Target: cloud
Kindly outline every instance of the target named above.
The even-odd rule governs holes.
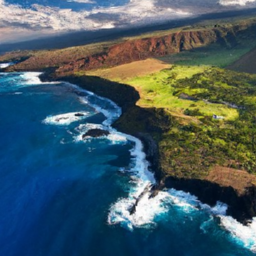
[[[49,28],[55,30],[82,30],[80,29],[90,30],[102,28],[110,28],[126,24],[137,24],[149,23],[160,19],[165,20],[190,15],[188,12],[184,12],[180,9],[166,8],[159,8],[154,4],[154,0],[132,0],[127,4],[123,6],[111,7],[99,7],[89,11],[84,10],[78,11],[74,11],[70,9],[63,9],[44,6],[42,5],[34,4],[31,9],[25,9],[18,5],[11,4],[7,4],[4,0],[0,0],[0,24],[5,24],[26,27],[30,27],[34,29],[41,28]],[[91,2],[91,0],[68,0],[73,1],[87,3]],[[102,19],[99,19],[100,15],[102,15]],[[94,19],[95,15],[98,17]],[[104,17],[108,17],[105,20]]]
[[[256,1],[256,0],[220,0],[219,3],[220,5],[227,6],[235,6],[233,5],[245,6],[249,3],[255,3]]]
[[[95,2],[96,1],[88,0],[67,0],[67,2],[74,2],[79,3],[90,4],[94,4]]]
[[[247,3],[255,2],[255,0],[131,0],[126,4],[122,6],[106,7],[99,7],[95,6],[92,10],[87,10],[83,9],[79,11],[75,11],[70,9],[64,9],[35,4],[30,8],[23,8],[16,4],[7,4],[4,0],[0,0],[0,27],[8,26],[17,27],[28,28],[36,30],[43,29],[48,29],[57,31],[78,30],[94,30],[102,28],[109,28],[127,26],[131,26],[154,23],[162,21],[173,20],[199,14],[212,12],[227,8],[226,6],[236,4],[243,6]],[[68,0],[66,1],[81,3],[93,3],[93,0]]]

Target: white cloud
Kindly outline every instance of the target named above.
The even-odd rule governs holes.
[[[227,7],[220,7],[220,5],[229,5],[234,4],[244,5],[250,2],[255,2],[256,0],[130,0],[130,2],[122,6],[106,7],[95,7],[90,11],[85,10],[75,11],[68,9],[64,9],[49,7],[37,4],[33,5],[31,9],[25,9],[18,5],[11,4],[7,4],[4,0],[0,0],[0,27],[8,26],[37,29],[48,29],[60,31],[69,30],[93,30],[103,28],[109,28],[141,24],[148,24],[159,21],[174,20],[183,17],[209,12],[213,12]],[[91,3],[95,0],[66,0],[70,2],[85,3]]]
[[[251,3],[255,3],[256,1],[256,0],[220,0],[219,3],[224,6],[231,6],[235,5],[246,6],[246,4]]]
[[[0,23],[4,24],[17,25],[34,28],[50,28],[56,30],[79,30],[83,29],[88,30],[103,28],[110,28],[124,24],[132,24],[149,23],[160,19],[165,20],[170,19],[174,19],[180,16],[188,15],[190,14],[179,9],[165,8],[159,8],[154,4],[154,0],[132,0],[127,4],[123,6],[111,7],[104,8],[102,7],[95,8],[91,11],[73,11],[70,9],[64,9],[54,8],[36,4],[32,6],[32,9],[25,9],[18,5],[11,5],[4,2],[4,0],[0,0]],[[92,0],[68,0],[70,1],[89,2]]]
[[[86,0],[67,0],[67,2],[74,2],[79,3],[90,4],[94,4],[95,2],[96,1]]]

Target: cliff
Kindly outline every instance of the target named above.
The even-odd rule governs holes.
[[[127,63],[152,57],[156,57],[163,56],[179,52],[185,50],[189,50],[198,47],[203,46],[216,41],[218,37],[216,31],[212,30],[202,30],[198,31],[184,31],[173,33],[169,35],[161,37],[154,37],[141,39],[129,40],[125,42],[120,43],[110,47],[107,51],[95,54],[78,60],[62,66],[56,72],[76,72],[81,70],[85,70],[96,69],[103,67],[109,67]]]
[[[54,67],[60,75],[89,70],[116,66],[134,61],[146,59],[150,57],[160,57],[209,45],[213,43],[217,43],[226,47],[231,47],[239,43],[240,39],[246,40],[251,38],[255,38],[255,21],[249,22],[240,22],[234,25],[226,25],[202,26],[198,26],[194,28],[190,27],[167,31],[163,33],[154,33],[151,35],[143,35],[139,37],[134,37],[127,39],[119,39],[119,41],[108,42],[68,48],[60,50],[56,50],[33,52],[24,51],[24,57],[20,51],[5,57],[0,57],[0,62],[8,58],[15,60],[16,55],[24,60],[9,68],[8,71],[36,70],[40,70]]]
[[[73,62],[71,62],[58,68],[57,73],[76,72],[83,70],[99,69],[100,68],[117,66],[123,64],[146,59],[152,57],[159,57],[181,52],[209,45],[209,44],[217,42],[228,47],[237,44],[239,36],[246,30],[248,34],[248,27],[244,25],[239,25],[232,27],[217,27],[210,29],[197,29],[189,31],[183,30],[172,33],[162,36],[130,40],[111,46],[106,51],[85,57]],[[255,32],[250,34],[255,37]],[[251,24],[252,27],[255,26]]]

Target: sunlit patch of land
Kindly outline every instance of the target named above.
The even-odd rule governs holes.
[[[227,187],[231,186],[237,190],[242,195],[245,191],[245,189],[253,185],[255,186],[256,184],[256,176],[252,175],[245,171],[241,170],[235,170],[231,168],[227,168],[219,166],[215,166],[215,167],[211,169],[209,175],[205,178],[208,180],[219,184],[222,186]]]
[[[144,76],[155,73],[163,69],[170,67],[170,65],[156,59],[145,59],[147,60],[138,61],[127,64],[126,64],[111,68],[88,71],[83,72],[83,71],[75,73],[78,75],[82,75],[84,74],[94,76],[98,76],[107,79],[120,82],[136,77]]]
[[[163,70],[161,72],[142,77],[137,77],[127,81],[126,82],[136,88],[140,93],[141,98],[137,104],[142,107],[153,107],[164,108],[171,113],[180,117],[184,116],[184,112],[200,110],[197,116],[199,117],[208,116],[210,117],[214,115],[224,116],[226,120],[235,120],[238,116],[238,111],[223,104],[217,103],[211,103],[202,98],[196,98],[196,95],[209,91],[207,90],[209,89],[198,86],[198,88],[189,88],[189,84],[185,86],[187,81],[192,79],[195,75],[209,71],[212,67],[204,66],[175,66],[171,68]],[[176,88],[176,82],[184,83],[184,88],[180,90]],[[191,96],[191,99],[185,99],[180,96],[182,94]],[[200,83],[208,78],[203,77],[196,83]]]

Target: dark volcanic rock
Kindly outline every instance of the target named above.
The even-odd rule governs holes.
[[[84,116],[84,114],[82,113],[76,113],[75,116],[80,117]]]
[[[212,206],[213,206],[219,201],[227,204],[228,206],[227,214],[230,215],[239,221],[245,224],[256,215],[256,187],[254,186],[246,188],[245,192],[240,196],[235,189],[230,186],[226,187],[221,186],[213,182],[210,182],[206,180],[192,179],[181,179],[174,177],[169,177],[165,179],[165,186],[169,188],[173,188],[187,192],[191,193],[199,198],[199,200]]]
[[[99,129],[92,129],[88,131],[82,136],[83,139],[87,137],[97,137],[106,136],[110,134],[108,131]]]

